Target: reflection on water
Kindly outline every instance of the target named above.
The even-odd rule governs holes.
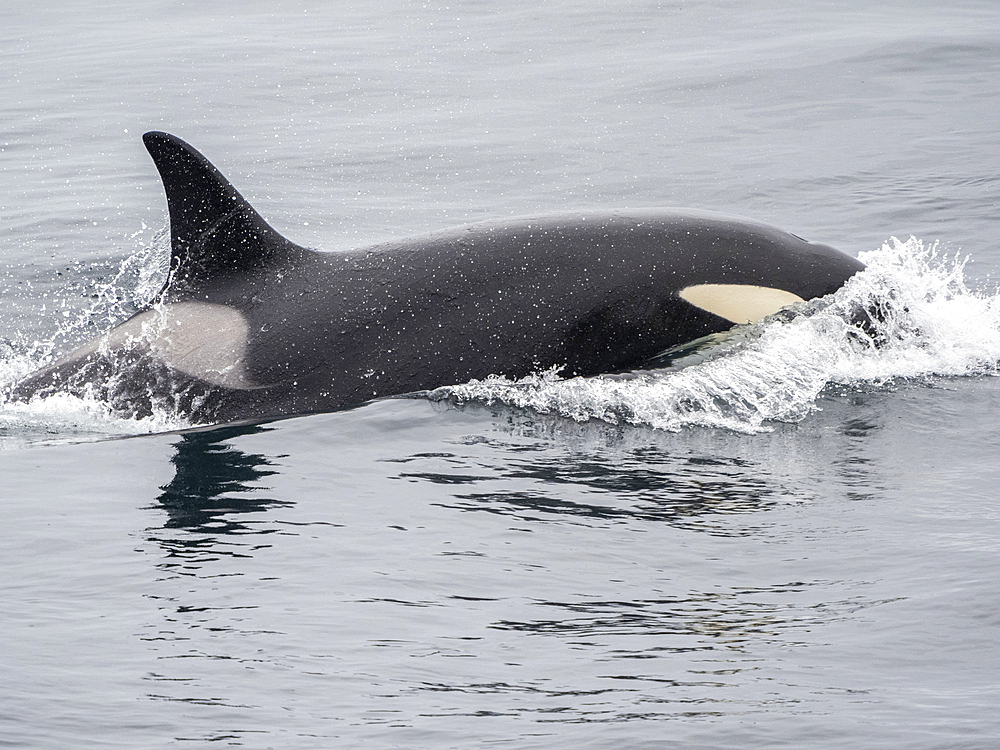
[[[258,537],[276,532],[274,525],[250,517],[263,511],[293,503],[260,494],[268,489],[260,484],[261,480],[277,473],[272,458],[265,455],[243,451],[232,443],[235,438],[264,432],[273,428],[257,425],[228,427],[185,433],[175,445],[175,455],[170,459],[175,468],[174,478],[162,488],[155,507],[167,511],[163,525],[149,530],[147,539],[167,554],[157,565],[159,569],[188,576],[206,575],[205,565],[223,558],[251,557],[262,545]],[[212,565],[212,574],[219,574],[218,565]]]
[[[354,726],[404,724],[411,718],[505,716],[533,722],[598,725],[644,720],[768,713],[779,705],[806,713],[822,707],[829,691],[858,689],[853,679],[824,669],[806,675],[795,666],[821,647],[832,624],[850,628],[893,599],[853,564],[859,548],[854,528],[833,527],[803,504],[823,506],[878,494],[878,453],[884,430],[866,403],[820,413],[808,431],[787,425],[768,435],[747,436],[691,429],[680,435],[565,420],[505,409],[458,421],[421,401],[397,401],[265,427],[228,428],[183,435],[175,445],[174,476],[157,497],[165,522],[148,534],[161,556],[154,561],[157,578],[146,595],[158,612],[141,636],[157,660],[147,676],[149,699],[173,704],[223,706],[248,716],[261,708],[258,696],[308,677],[316,683],[318,712],[332,694]],[[273,509],[293,504],[275,498],[279,470],[283,495],[303,486],[328,488],[322,502],[295,504],[294,514]],[[279,468],[278,447],[293,448],[297,460]],[[812,564],[818,545],[832,564]],[[343,685],[362,685],[357,695]]]
[[[228,668],[235,670],[227,678],[233,685],[246,678],[245,671],[262,661],[251,654],[268,638],[281,635],[256,623],[258,606],[252,593],[254,582],[247,578],[247,565],[267,546],[259,537],[277,532],[274,524],[248,519],[249,515],[292,504],[263,494],[267,489],[260,481],[278,473],[272,457],[242,450],[233,443],[236,438],[271,431],[270,427],[251,425],[192,432],[181,435],[171,461],[176,471],[172,480],[161,488],[157,507],[167,511],[163,525],[149,530],[147,539],[164,555],[155,564],[159,578],[143,596],[156,603],[158,615],[139,636],[156,656],[156,667],[143,677],[150,685],[146,699],[199,706],[218,706],[242,710],[250,707],[232,696],[234,689],[220,691],[215,680]],[[241,734],[237,730],[221,736],[210,735],[194,738],[203,741],[232,740]],[[221,585],[223,579],[239,580],[240,584]]]
[[[235,437],[260,433],[270,429],[259,425],[215,429],[184,434],[175,446],[176,452],[171,461],[175,468],[174,478],[164,486],[158,500],[169,516],[164,527],[228,534],[246,531],[247,527],[234,518],[242,514],[252,513],[291,503],[252,494],[260,491],[259,480],[275,473],[271,459],[261,454],[246,453],[229,443]]]
[[[574,522],[652,522],[724,536],[753,534],[760,530],[753,514],[789,504],[812,502],[820,498],[868,499],[885,488],[885,479],[878,472],[882,423],[877,414],[884,407],[877,396],[856,396],[846,417],[841,409],[831,409],[829,420],[821,411],[811,419],[819,428],[803,431],[796,425],[777,425],[774,432],[752,436],[734,435],[718,430],[690,428],[678,434],[593,421],[581,423],[501,406],[461,405],[460,411],[490,413],[493,431],[452,442],[451,451],[424,451],[386,461],[406,466],[397,478],[442,486],[442,506],[511,516],[527,521]],[[833,405],[843,395],[831,392],[822,403]]]
[[[752,588],[737,588],[708,592],[689,592],[682,596],[627,600],[537,602],[539,606],[554,610],[556,616],[525,621],[503,619],[492,625],[497,629],[574,638],[612,638],[633,635],[658,637],[653,648],[654,652],[682,652],[722,648],[740,651],[744,646],[772,642],[795,645],[788,631],[806,632],[832,620],[850,616],[859,611],[892,600],[874,600],[862,595],[826,601],[833,589],[846,587],[846,581],[816,580],[807,582],[799,581]],[[613,658],[644,657],[649,649],[619,650],[614,651]],[[850,584],[855,589],[864,581]]]
[[[778,504],[811,499],[811,494],[798,483],[788,481],[788,471],[774,471],[744,439],[703,442],[704,435],[692,429],[680,435],[595,423],[576,424],[557,417],[524,413],[507,415],[493,411],[494,434],[466,437],[450,452],[422,452],[387,461],[405,465],[399,479],[430,482],[443,488],[441,506],[512,516],[526,521],[627,522],[654,522],[716,534],[746,533],[747,527],[735,530],[722,523],[723,516],[760,512]]]
[[[763,510],[788,495],[778,487],[770,487],[764,478],[753,474],[754,466],[736,458],[700,456],[674,456],[653,447],[633,449],[609,460],[595,455],[542,455],[538,460],[514,462],[506,472],[507,478],[524,481],[544,489],[533,495],[514,492],[479,492],[455,496],[467,508],[520,515],[522,511],[584,515],[605,519],[629,519],[667,523],[680,527],[699,527],[713,531],[704,521],[706,516]]]

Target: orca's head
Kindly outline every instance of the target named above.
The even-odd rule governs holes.
[[[735,224],[725,227],[727,235],[723,241],[714,240],[702,246],[703,267],[695,271],[677,292],[678,297],[694,307],[717,316],[733,324],[754,323],[791,305],[833,293],[864,266],[860,262],[826,244],[808,241],[796,235],[769,227],[750,224],[743,226]]]

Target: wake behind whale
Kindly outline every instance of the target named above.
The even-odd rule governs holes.
[[[671,347],[768,316],[788,305],[832,294],[864,266],[849,256],[766,225],[707,213],[672,209],[582,213],[480,224],[352,252],[321,253],[298,246],[275,232],[201,153],[166,133],[147,133],[143,138],[164,182],[170,218],[171,245],[169,278],[152,303],[124,323],[13,385],[10,400],[30,403],[55,396],[97,400],[119,417],[136,418],[171,412],[194,424],[254,420],[346,408],[371,399],[496,377],[517,380],[554,369],[571,378],[637,369]]]

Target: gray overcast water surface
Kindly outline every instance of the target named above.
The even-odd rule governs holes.
[[[338,413],[184,434],[95,416],[79,403],[0,407],[0,747],[589,747],[990,748],[1000,735],[998,381],[997,215],[1000,162],[1000,7],[993,3],[578,2],[520,3],[12,3],[0,10],[0,375],[5,386],[50,344],[60,350],[129,313],[165,262],[166,201],[139,136],[147,129],[169,130],[204,152],[278,230],[300,244],[335,251],[478,220],[592,207],[687,206],[752,217],[835,246],[889,271],[870,283],[917,316],[911,344],[861,356],[819,354],[832,345],[818,326],[765,330],[760,345],[679,372],[730,408],[719,422],[670,422],[663,404],[678,378],[583,393],[553,381],[510,389],[484,384],[444,399],[393,399]],[[765,359],[775,372],[765,395],[731,394],[732,373],[760,373]]]

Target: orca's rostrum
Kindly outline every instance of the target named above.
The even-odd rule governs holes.
[[[15,385],[11,396],[23,400],[60,391],[101,398],[122,416],[143,416],[158,408],[174,409],[198,424],[247,420],[340,409],[375,398],[429,389],[495,374],[516,378],[558,366],[564,375],[591,375],[634,369],[669,348],[770,314],[792,303],[832,293],[864,266],[845,254],[763,224],[696,211],[663,209],[588,212],[482,223],[348,252],[323,253],[300,247],[275,232],[213,165],[187,143],[166,133],[150,132],[142,137],[164,183],[170,217],[171,255],[169,279],[151,307]]]

